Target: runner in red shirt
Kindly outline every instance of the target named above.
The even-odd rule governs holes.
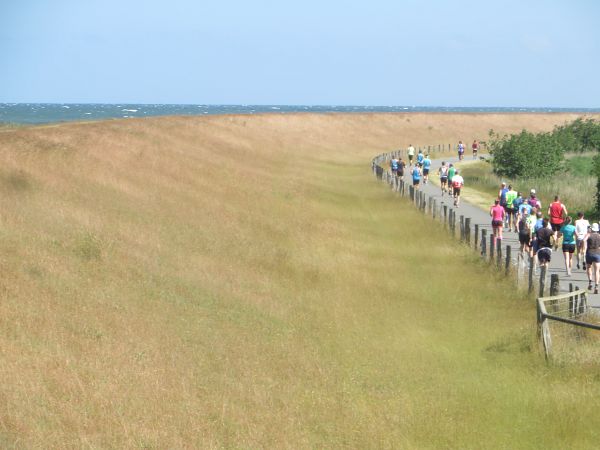
[[[554,241],[554,249],[556,250],[558,246],[558,232],[562,226],[564,221],[564,217],[566,217],[568,213],[565,205],[561,203],[558,195],[556,195],[553,202],[549,205],[548,214],[550,218],[550,224],[553,231]]]

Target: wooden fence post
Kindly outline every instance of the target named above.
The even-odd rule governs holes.
[[[480,225],[476,224],[474,226],[474,245],[476,249],[477,249],[479,241],[478,242],[479,236],[479,226]]]
[[[443,219],[444,225],[446,225],[448,221],[447,222],[448,214],[448,209],[447,205],[443,205]]]
[[[464,224],[464,215],[460,215],[459,218],[459,224],[460,240],[461,242],[464,241],[465,237]]]
[[[471,242],[471,233],[470,226],[471,218],[465,218],[464,226],[465,230],[465,239],[468,245],[470,246]]]
[[[433,201],[433,210],[432,215],[434,220],[436,219],[437,205],[437,201],[435,198]]]
[[[551,274],[550,291],[550,296],[555,296],[559,295],[560,287],[559,282],[559,278],[558,274]]]
[[[487,235],[487,231],[486,229],[482,229],[481,232],[481,256],[485,259],[487,255],[486,255]]]
[[[495,240],[493,234],[491,234],[490,237],[490,261],[493,261],[495,252]]]
[[[505,268],[505,273],[507,277],[510,273],[511,253],[511,246],[507,245],[506,248]]]
[[[545,285],[546,279],[547,267],[548,266],[544,265],[540,268],[539,291],[539,297],[543,297],[544,295]]]
[[[534,264],[534,257],[530,255],[529,262],[529,268],[528,287],[528,292],[531,293],[533,292],[533,284]]]
[[[501,267],[502,259],[502,240],[497,238],[496,237],[496,241],[497,265],[499,269]]]

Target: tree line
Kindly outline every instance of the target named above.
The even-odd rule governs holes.
[[[564,169],[565,159],[565,153],[570,152],[581,153],[591,151],[600,152],[600,123],[591,118],[578,118],[572,122],[557,126],[550,132],[533,133],[524,129],[519,134],[502,135],[490,130],[487,144],[490,152],[493,156],[492,162],[493,170],[496,174],[515,179],[525,176],[546,177],[554,175]],[[600,153],[594,157],[593,174],[597,177],[596,210],[600,213]]]

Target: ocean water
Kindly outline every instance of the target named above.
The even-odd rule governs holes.
[[[329,113],[407,112],[461,112],[465,113],[490,112],[506,112],[600,112],[600,108],[549,108],[499,107],[441,107],[433,106],[429,107],[417,106],[347,106],[325,105],[310,106],[298,105],[203,105],[181,104],[60,104],[24,103],[0,103],[0,123],[25,124],[40,124],[60,122],[142,117],[173,115],[212,115],[229,114],[290,113],[304,112]]]

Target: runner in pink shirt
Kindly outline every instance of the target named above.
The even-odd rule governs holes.
[[[500,200],[496,198],[494,205],[490,207],[490,215],[492,218],[492,224],[494,240],[498,239],[502,239],[503,222],[506,213],[504,207],[500,205]]]

